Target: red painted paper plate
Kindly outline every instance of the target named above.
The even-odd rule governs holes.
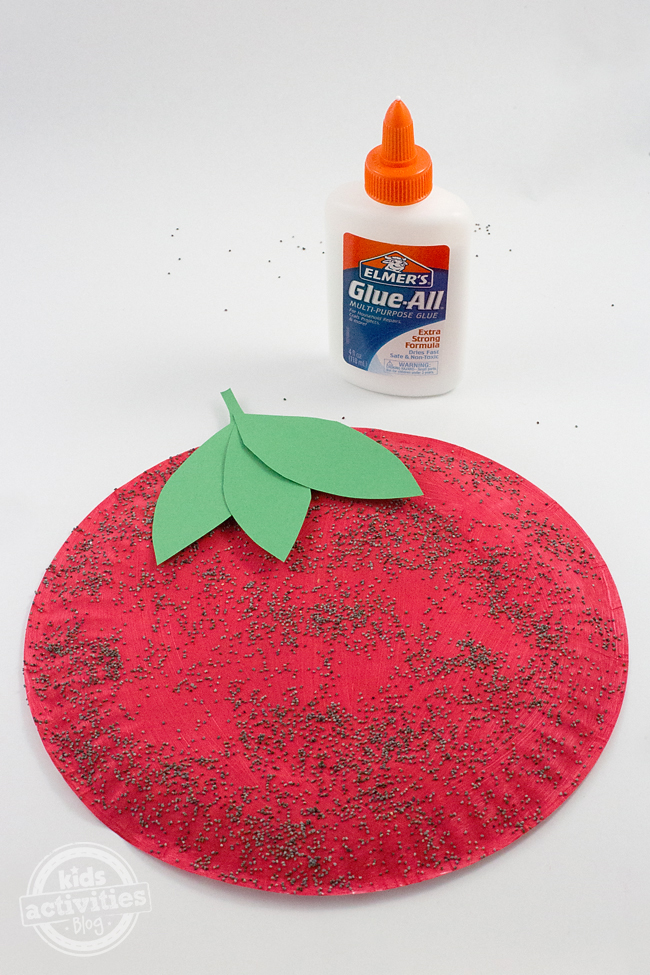
[[[599,553],[575,521],[547,495],[512,471],[461,447],[413,436],[365,431],[396,453],[414,474],[424,495],[401,500],[367,501],[315,494],[296,544],[284,563],[261,549],[230,520],[161,565],[155,564],[150,527],[161,486],[188,454],[163,462],[114,492],[75,529],[45,574],[31,610],[26,641],[26,681],[30,707],[49,756],[87,807],[106,825],[138,848],[183,869],[244,886],[303,894],[360,893],[410,884],[468,865],[504,847],[538,824],[567,798],[591,769],[613,729],[623,698],[627,656],[625,622],[615,586]]]

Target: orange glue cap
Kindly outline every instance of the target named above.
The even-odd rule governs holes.
[[[371,198],[381,203],[396,206],[402,206],[417,203],[429,195],[433,186],[433,171],[432,162],[428,152],[414,143],[414,132],[412,118],[407,106],[398,98],[390,106],[386,114],[383,125],[382,144],[371,150],[367,157],[365,167],[365,190]]]

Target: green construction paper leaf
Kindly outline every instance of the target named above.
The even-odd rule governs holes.
[[[231,514],[223,493],[223,475],[227,446],[234,425],[229,425],[221,430],[192,453],[178,468],[163,486],[155,508],[152,530],[152,536],[156,560],[160,564],[225,521]]]
[[[221,393],[230,413],[231,422],[188,457],[163,486],[154,511],[152,538],[158,565],[224,522],[231,515],[255,543],[284,562],[300,531],[310,503],[311,488],[339,496],[374,499],[412,497],[423,493],[400,458],[367,436],[340,423],[316,418],[251,415],[244,413],[231,390]]]
[[[232,415],[244,443],[265,465],[290,480],[330,494],[356,498],[377,499],[409,497],[421,495],[422,491],[408,469],[396,455],[364,434],[337,421],[305,417],[287,417],[249,414],[233,412]]]
[[[311,493],[308,487],[287,479],[268,467],[246,448],[235,427],[228,443],[223,482],[226,502],[236,521],[249,537],[266,551],[283,561],[287,558],[303,524],[310,503]]]

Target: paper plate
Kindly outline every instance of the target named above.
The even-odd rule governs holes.
[[[158,567],[150,537],[154,506],[162,485],[188,454],[163,462],[114,492],[74,530],[45,574],[31,610],[26,641],[26,681],[30,707],[49,756],[86,806],[106,825],[138,848],[181,868],[238,885],[297,894],[355,894],[411,884],[473,863],[519,838],[564,802],[592,768],[613,729],[623,698],[627,657],[626,631],[620,601],[606,565],[584,532],[564,510],[534,485],[485,457],[440,441],[379,431],[365,431],[399,455],[423,487],[424,496],[397,501],[357,501],[316,493],[294,549],[284,564],[260,549],[231,520]]]

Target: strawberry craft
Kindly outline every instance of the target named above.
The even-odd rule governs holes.
[[[167,460],[115,491],[74,530],[48,569],[34,600],[26,637],[25,671],[29,704],[46,749],[70,785],[98,819],[135,846],[178,867],[238,885],[302,894],[360,893],[409,884],[466,866],[507,845],[542,821],[570,795],[593,766],[613,729],[623,698],[627,657],[624,617],[611,575],[590,540],[565,511],[534,485],[485,457],[440,441],[376,430],[356,431],[334,421],[244,414],[229,390],[225,394],[231,423],[198,449]]]

